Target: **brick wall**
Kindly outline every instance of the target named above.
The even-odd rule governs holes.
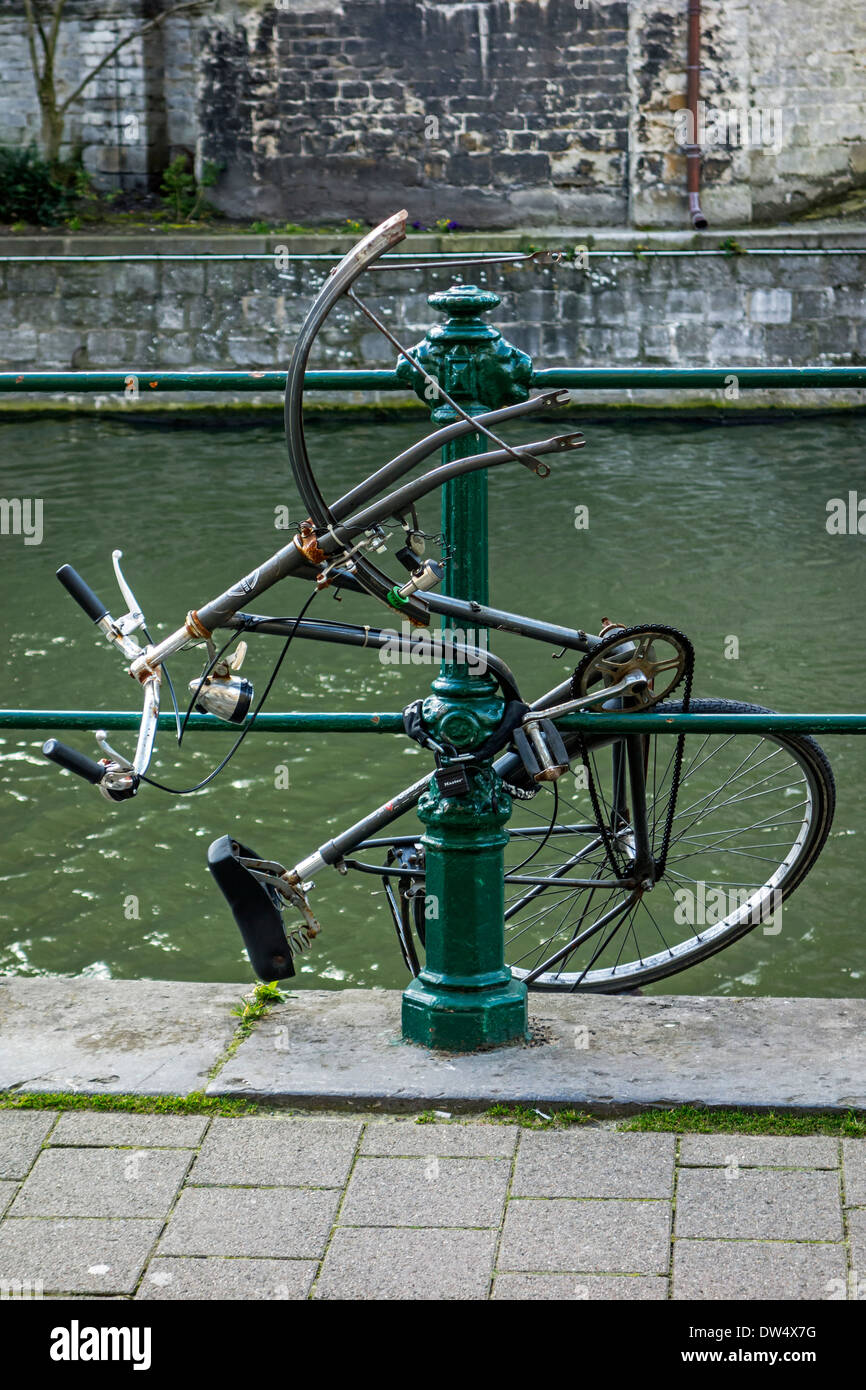
[[[202,114],[203,149],[230,169],[219,195],[230,207],[245,196],[260,215],[301,220],[322,216],[375,218],[405,201],[422,223],[444,216],[471,225],[510,226],[529,220],[572,221],[577,207],[588,222],[620,222],[625,219],[628,134],[626,4],[609,3],[580,8],[571,0],[487,0],[483,3],[442,4],[434,0],[355,0],[333,8],[301,0],[288,11],[263,11],[258,23],[220,25],[205,58],[205,86],[215,97]]]
[[[201,0],[200,9],[169,19],[158,33],[123,50],[69,113],[69,145],[84,144],[86,164],[104,184],[154,184],[170,155],[182,148],[225,165],[212,199],[230,215],[297,221],[375,220],[403,204],[424,225],[442,217],[480,228],[531,225],[683,225],[685,164],[679,127],[685,92],[686,0],[384,0]],[[704,143],[704,206],[713,226],[741,225],[802,211],[866,185],[866,10],[858,0],[704,0],[701,92],[711,119]],[[65,88],[163,0],[68,0],[58,69]],[[0,144],[38,137],[39,118],[18,0],[0,0]]]

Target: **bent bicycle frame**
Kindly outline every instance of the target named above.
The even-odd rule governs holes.
[[[410,654],[413,649],[413,638],[399,636],[392,631],[347,624],[269,617],[239,612],[221,624],[227,629],[287,636],[378,650],[395,642]],[[602,639],[594,634],[542,622],[475,603],[424,595],[424,600],[432,610],[505,631],[509,631],[585,654],[599,646]],[[413,808],[432,777],[432,772],[401,791],[295,866],[293,873],[303,879],[327,866],[337,866],[345,855],[363,846],[366,840]],[[530,711],[559,710],[563,715],[616,698],[609,689],[581,700],[571,700],[571,679],[550,690],[529,706]],[[494,762],[494,769],[506,780],[522,766],[518,754],[509,752]],[[513,677],[503,661],[488,652],[484,654],[487,664],[501,680],[507,679],[516,691]],[[586,737],[587,748],[598,749],[619,742],[615,734],[601,733]],[[631,734],[624,739],[629,749],[629,767],[639,754],[640,735]],[[635,827],[641,837],[639,847],[649,852],[649,840],[645,817],[641,827]],[[514,881],[545,883],[551,880],[525,877]],[[618,880],[606,886],[632,886],[632,880]],[[476,650],[455,642],[454,651],[472,652]],[[598,880],[592,880],[592,886],[605,886]]]
[[[404,235],[405,214],[398,214],[372,232],[340,262],[322,288],[299,335],[286,380],[286,420],[290,459],[309,517],[292,541],[203,607],[189,612],[183,626],[162,642],[140,648],[130,636],[145,621],[116,564],[120,586],[130,611],[117,621],[68,566],[65,586],[127,659],[129,672],[144,688],[144,708],[133,762],[116,756],[103,737],[96,735],[109,758],[99,765],[65,750],[55,760],[93,781],[113,800],[133,794],[152,757],[165,661],[177,651],[210,639],[217,629],[376,648],[396,643],[411,654],[417,640],[382,629],[306,619],[251,615],[244,607],[289,574],[315,583],[318,589],[331,586],[361,590],[425,629],[433,615],[508,632],[591,656],[606,638],[500,610],[473,600],[429,593],[426,584],[413,579],[398,588],[370,559],[387,538],[383,527],[393,518],[408,530],[406,516],[420,498],[462,476],[515,461],[544,476],[543,454],[583,447],[582,435],[571,433],[512,448],[494,432],[499,423],[568,401],[565,392],[552,392],[495,410],[465,412],[358,300],[351,288],[361,271]],[[304,375],[310,348],[327,312],[344,293],[382,330],[418,374],[436,389],[458,417],[408,449],[328,506],[317,486],[306,454],[301,413]],[[613,746],[614,790],[610,808],[614,834],[627,822],[631,860],[628,877],[617,876],[617,860],[609,855],[614,877],[571,878],[587,850],[572,855],[549,876],[505,872],[505,880],[528,890],[506,911],[506,919],[550,885],[625,890],[626,898],[526,977],[529,981],[621,914],[651,880],[654,869],[644,795],[646,735],[631,722],[620,730],[576,735],[583,752]],[[376,834],[416,806],[435,773],[412,784],[286,871],[271,861],[251,861],[253,876],[266,884],[279,874],[282,892],[318,930],[306,901],[304,880],[325,866],[420,879],[420,873],[403,864],[373,865],[346,858],[359,849],[419,843],[420,835],[379,840]],[[625,676],[596,694],[578,696],[570,679],[524,708],[523,724],[531,726],[534,713],[550,722],[593,707],[622,708],[630,686]],[[454,458],[382,498],[380,494],[441,446],[485,434],[496,447],[479,454]],[[595,824],[513,830],[514,837],[579,833],[608,843],[603,818],[594,806]],[[482,653],[506,698],[521,699],[512,673],[500,658]],[[516,752],[504,753],[491,764],[502,779],[527,777],[526,762]],[[477,649],[462,643],[454,649],[466,655],[482,656]],[[471,751],[453,759],[473,764]]]

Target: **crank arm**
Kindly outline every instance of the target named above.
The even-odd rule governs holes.
[[[547,719],[552,720],[582,709],[588,709],[596,705],[605,703],[607,700],[636,688],[646,688],[647,680],[640,672],[635,671],[627,674],[622,680],[595,693],[566,702],[546,709],[530,710],[521,722],[524,727]]]

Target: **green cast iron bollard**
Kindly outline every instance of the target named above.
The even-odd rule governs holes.
[[[512,801],[489,764],[469,773],[470,793],[459,797],[443,797],[434,781],[422,797],[417,811],[426,828],[426,965],[403,994],[403,1038],[432,1047],[464,1052],[505,1043],[527,1036],[526,985],[513,980],[504,960],[504,850]],[[450,316],[431,330],[412,354],[466,411],[477,413],[527,398],[532,362],[478,316],[501,303],[497,295],[470,285],[459,285],[428,297],[431,307]],[[443,490],[442,513],[443,552],[447,559],[443,589],[453,597],[488,601],[487,471],[452,480]],[[494,679],[449,659],[447,644],[441,670],[423,707],[423,721],[436,740],[446,740],[462,752],[478,746],[501,720],[503,704]],[[457,418],[451,405],[436,405],[435,390],[404,358],[396,374],[431,405],[436,427]],[[443,461],[480,452],[491,446],[478,433],[443,448]],[[466,637],[473,646],[486,641],[486,632]]]

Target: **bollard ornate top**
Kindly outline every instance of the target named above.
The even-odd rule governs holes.
[[[494,292],[474,285],[460,284],[453,284],[448,290],[431,293],[427,299],[428,304],[438,312],[447,313],[454,315],[467,314],[477,314],[497,307],[501,302],[501,298]]]
[[[483,321],[480,316],[502,303],[497,293],[472,285],[454,284],[446,290],[433,293],[426,300],[433,310],[448,316],[445,322],[431,327],[424,338],[410,350],[420,365],[466,408],[474,412],[484,409],[494,409],[527,399],[532,371],[531,358],[506,340],[498,329]],[[435,420],[448,418],[452,412],[447,405],[438,406],[434,387],[406,359],[399,359],[396,375],[432,408]]]

